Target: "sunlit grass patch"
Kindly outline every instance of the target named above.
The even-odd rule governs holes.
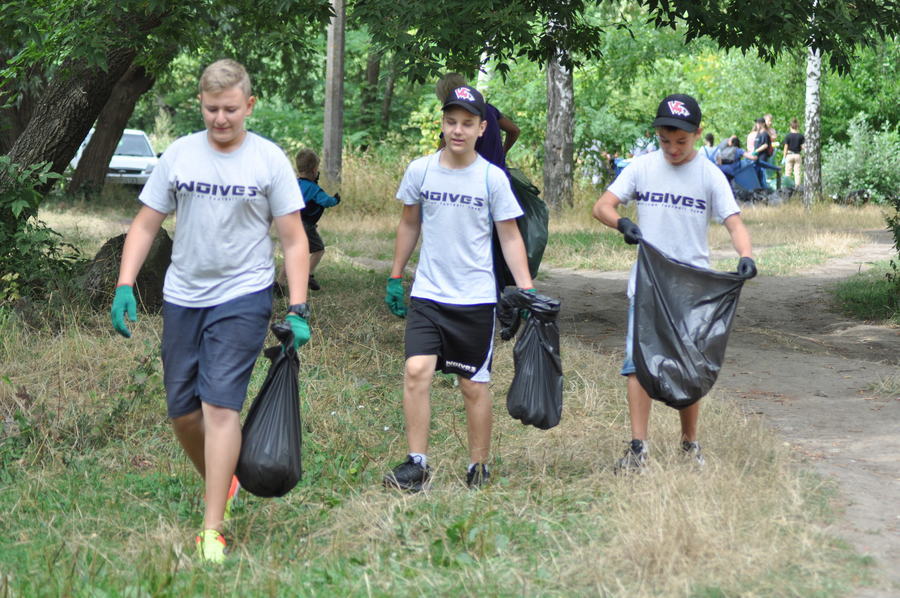
[[[886,320],[900,325],[900,283],[888,279],[887,274],[893,272],[888,262],[882,262],[874,265],[872,269],[858,274],[837,284],[834,290],[834,296],[839,306],[844,312],[857,318],[868,320]]]

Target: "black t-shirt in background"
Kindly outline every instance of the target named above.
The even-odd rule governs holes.
[[[804,143],[805,139],[803,135],[799,133],[793,133],[793,132],[786,135],[784,143],[788,150],[793,153],[801,153],[801,147]]]

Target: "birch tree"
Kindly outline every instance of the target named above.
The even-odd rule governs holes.
[[[804,176],[803,191],[803,202],[806,209],[810,209],[812,204],[822,194],[821,163],[820,118],[821,111],[820,96],[822,69],[821,51],[809,47],[807,59],[804,144],[803,161]]]
[[[553,208],[558,210],[565,205],[573,205],[574,153],[574,124],[575,108],[572,70],[564,64],[561,50],[546,66],[547,116],[546,132],[544,144],[543,195],[547,203]]]

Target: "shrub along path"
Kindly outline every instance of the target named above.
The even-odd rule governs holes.
[[[847,319],[832,307],[828,290],[836,282],[867,268],[870,263],[893,257],[892,239],[886,231],[872,233],[870,242],[856,249],[851,255],[829,261],[820,266],[791,277],[766,277],[764,254],[758,261],[762,274],[744,287],[724,366],[716,389],[737,401],[743,410],[766,418],[792,448],[799,462],[809,463],[826,478],[836,480],[845,517],[833,523],[833,531],[878,563],[878,585],[860,590],[854,596],[869,598],[896,596],[900,593],[900,433],[900,328],[867,324]],[[562,331],[611,350],[620,349],[625,335],[627,272],[601,273],[556,269],[541,273],[537,287],[563,300]],[[707,446],[707,452],[714,455],[715,446]]]

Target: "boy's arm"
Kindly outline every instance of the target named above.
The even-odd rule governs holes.
[[[495,222],[498,235],[503,255],[509,269],[513,276],[517,286],[522,289],[533,289],[534,287],[527,261],[527,255],[522,237],[515,219],[509,219]]]
[[[299,213],[295,211],[275,218],[274,222],[284,251],[284,266],[289,288],[289,305],[306,303],[309,272],[309,246],[305,231],[302,225]]]
[[[137,276],[148,254],[154,239],[167,215],[144,205],[133,220],[125,239],[122,255],[117,286],[124,285],[133,286]]]
[[[514,145],[520,134],[520,129],[512,120],[505,116],[501,116],[498,120],[498,125],[501,130],[505,132],[504,145],[503,144],[504,153],[508,153],[512,146]]]
[[[418,241],[421,229],[421,220],[420,216],[421,208],[420,204],[404,204],[396,234],[394,254],[390,278],[402,278],[406,266]]]
[[[740,215],[736,213],[728,217],[724,220],[724,224],[730,235],[734,247],[740,257],[752,257],[752,246],[749,232],[744,224]]]
[[[611,192],[607,190],[601,196],[592,208],[592,213],[593,217],[609,227],[616,229],[618,224],[619,216],[617,209],[621,202],[617,196]]]

